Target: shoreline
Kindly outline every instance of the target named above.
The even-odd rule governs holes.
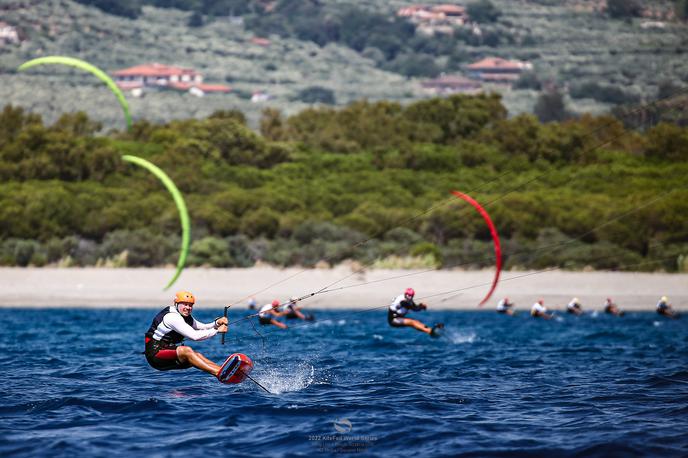
[[[516,309],[526,310],[541,297],[550,310],[562,310],[572,297],[579,297],[585,310],[602,310],[604,300],[609,296],[623,309],[629,311],[654,311],[656,302],[665,294],[676,311],[688,310],[688,274],[622,272],[516,271],[503,271],[495,293],[481,309],[478,305],[490,287],[494,273],[492,269],[470,271],[456,270],[421,271],[417,270],[368,270],[358,273],[346,266],[324,269],[277,268],[262,266],[249,268],[186,268],[175,284],[167,290],[162,290],[174,273],[174,268],[34,268],[0,267],[0,285],[5,293],[0,296],[0,307],[41,308],[154,308],[170,304],[175,291],[188,290],[196,295],[199,309],[223,307],[234,303],[233,309],[246,309],[246,299],[253,295],[260,306],[276,298],[285,302],[290,296],[305,297],[326,287],[329,291],[306,298],[299,303],[305,308],[322,309],[362,309],[385,306],[408,286],[415,288],[417,302],[426,302],[431,310],[494,310],[498,300],[506,296],[516,303]]]

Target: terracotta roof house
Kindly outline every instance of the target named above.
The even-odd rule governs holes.
[[[458,5],[450,4],[441,4],[439,5],[414,5],[401,8],[396,12],[397,16],[407,18],[426,33],[432,34],[433,32],[448,33],[452,32],[451,27],[464,25],[468,20],[466,8]],[[443,29],[432,30],[433,27],[440,27]]]
[[[437,95],[461,93],[470,94],[481,92],[482,86],[479,82],[457,75],[443,75],[438,78],[424,81],[421,83],[421,87],[431,94]]]
[[[481,81],[503,83],[510,83],[518,79],[524,71],[533,69],[532,63],[515,60],[509,60],[498,58],[488,57],[467,66],[470,77]]]
[[[128,90],[143,88],[166,88],[183,91],[189,91],[197,95],[203,95],[204,93],[215,92],[226,93],[232,91],[229,86],[217,84],[204,84],[202,75],[193,69],[174,66],[170,66],[157,63],[140,65],[116,71],[113,74],[115,82],[121,89]]]

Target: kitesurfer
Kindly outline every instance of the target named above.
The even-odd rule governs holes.
[[[543,299],[539,299],[536,303],[534,303],[531,309],[530,313],[532,317],[537,318],[541,318],[549,320],[553,317],[553,314],[549,313],[547,308],[544,305]]]
[[[305,314],[301,311],[302,307],[296,305],[299,299],[295,297],[291,297],[288,303],[284,306],[283,311],[286,312],[285,319],[299,319],[307,321],[313,321],[315,317],[311,314]]]
[[[288,313],[284,311],[279,311],[280,301],[276,299],[272,301],[272,303],[263,305],[260,309],[258,314],[259,320],[260,325],[274,325],[282,329],[286,329],[287,325],[275,319],[275,317],[283,316]]]
[[[606,300],[604,304],[604,312],[608,314],[611,314],[615,316],[623,316],[624,312],[620,310],[618,306],[610,299],[612,298],[606,298]]]
[[[437,336],[439,332],[444,326],[442,323],[435,324],[434,326],[430,327],[418,320],[407,318],[404,316],[411,310],[416,311],[427,310],[427,305],[423,303],[416,304],[413,299],[415,295],[415,291],[411,288],[407,288],[404,293],[396,297],[388,309],[388,322],[391,327],[412,327],[418,330],[426,333],[432,336]]]
[[[250,297],[247,302],[248,308],[250,310],[255,310],[257,307],[257,302],[255,298],[254,297]]]
[[[577,316],[581,315],[583,312],[581,304],[578,298],[576,297],[575,297],[567,304],[566,309],[567,313],[575,314]]]
[[[516,305],[512,302],[510,302],[508,297],[504,298],[498,302],[496,310],[499,313],[510,315],[514,315],[514,313],[513,306]]]
[[[176,294],[172,305],[161,310],[154,318],[145,336],[145,355],[148,362],[153,368],[162,371],[195,367],[216,376],[220,370],[220,366],[181,342],[185,338],[198,341],[209,339],[219,333],[227,333],[227,317],[216,318],[213,323],[204,323],[194,319],[191,313],[195,303],[195,297],[189,291],[181,291]]]
[[[656,306],[656,312],[661,315],[674,319],[674,318],[678,318],[678,314],[674,311],[671,305],[668,301],[668,297],[662,296]]]

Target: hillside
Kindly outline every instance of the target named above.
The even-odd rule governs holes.
[[[335,103],[341,106],[360,99],[407,102],[428,97],[419,84],[426,77],[408,77],[393,71],[417,55],[403,48],[396,62],[379,62],[379,53],[369,47],[361,53],[342,43],[318,44],[283,35],[269,34],[269,45],[254,44],[255,31],[264,30],[248,17],[204,17],[201,27],[188,27],[192,12],[144,6],[137,20],[103,13],[100,9],[65,0],[2,2],[2,20],[18,28],[26,39],[21,44],[0,46],[0,96],[4,102],[23,106],[41,114],[51,123],[62,113],[82,109],[107,126],[121,128],[121,115],[110,94],[88,76],[58,68],[44,68],[17,75],[16,66],[33,57],[57,54],[78,57],[89,61],[109,72],[142,63],[158,62],[195,68],[204,75],[207,82],[231,85],[233,93],[200,98],[174,92],[151,93],[142,98],[129,97],[135,119],[156,121],[206,116],[219,109],[238,109],[245,113],[254,128],[262,110],[269,105],[288,115],[296,113],[309,105],[299,100],[305,90],[316,87],[332,91]],[[496,0],[492,2],[501,14],[496,22],[480,24],[483,40],[464,36],[444,39],[449,54],[435,48],[420,53],[424,63],[430,57],[435,68],[453,73],[462,72],[466,64],[489,55],[532,62],[538,85],[554,85],[570,92],[566,102],[572,111],[600,113],[619,103],[655,99],[660,85],[667,82],[679,87],[688,80],[688,62],[685,58],[688,36],[686,24],[670,22],[648,28],[646,19],[615,20],[586,7],[588,2],[565,2]],[[500,92],[511,115],[532,110],[539,93],[532,89],[509,90],[501,86],[486,85],[485,90]],[[339,1],[321,2],[328,13],[335,15],[354,4],[358,9],[393,18],[398,8],[409,3],[371,1],[351,2]],[[266,102],[252,103],[250,97],[256,91],[264,91],[273,98]]]

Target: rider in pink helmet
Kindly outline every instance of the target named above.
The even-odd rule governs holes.
[[[413,299],[415,295],[414,288],[407,288],[402,295],[396,297],[388,309],[388,322],[391,327],[412,327],[422,332],[424,332],[432,336],[438,336],[438,330],[445,326],[441,323],[436,324],[432,327],[429,327],[420,321],[413,319],[404,317],[410,310],[419,311],[427,309],[427,305],[423,303],[416,304]]]

